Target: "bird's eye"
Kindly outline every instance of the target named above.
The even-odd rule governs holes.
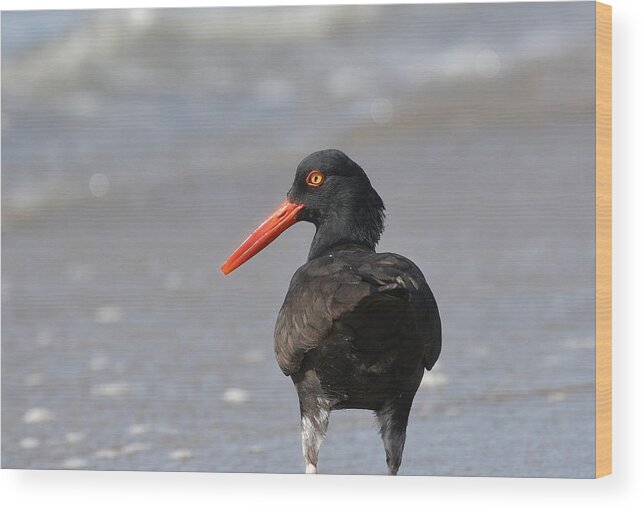
[[[306,182],[309,186],[318,187],[322,185],[325,179],[324,175],[321,171],[317,170],[313,170],[307,175]]]

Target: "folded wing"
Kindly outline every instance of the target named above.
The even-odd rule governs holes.
[[[292,375],[298,371],[305,353],[323,344],[337,321],[359,330],[361,323],[381,321],[387,325],[373,330],[386,331],[390,338],[372,338],[373,342],[396,341],[389,331],[395,331],[395,316],[404,317],[406,329],[410,323],[416,334],[424,341],[423,363],[427,371],[431,369],[439,356],[441,348],[441,323],[435,299],[420,270],[410,260],[395,254],[387,253],[377,254],[370,252],[339,251],[328,257],[312,260],[300,268],[294,275],[288,292],[278,317],[275,332],[275,352],[279,366],[286,375]]]

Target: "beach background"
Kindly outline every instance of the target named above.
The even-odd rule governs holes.
[[[2,12],[2,468],[273,472],[302,472],[298,403],[292,382],[279,371],[273,356],[273,326],[293,272],[305,261],[314,228],[297,224],[259,256],[227,278],[217,268],[246,235],[284,198],[299,161],[313,150],[338,147],[362,165],[386,204],[388,217],[379,250],[401,253],[418,263],[437,297],[443,323],[443,352],[434,370],[426,375],[414,403],[401,475],[593,477],[594,473],[594,55],[594,2],[553,3]],[[384,454],[373,416],[367,411],[334,412],[319,463],[320,472],[385,474]]]

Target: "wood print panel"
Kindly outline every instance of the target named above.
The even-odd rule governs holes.
[[[596,130],[596,248],[597,252],[596,283],[596,477],[609,475],[612,471],[612,338],[611,305],[612,301],[611,260],[612,235],[611,220],[611,180],[612,176],[611,127],[612,123],[611,108],[612,101],[611,86],[612,66],[611,62],[612,54],[611,39],[612,35],[611,6],[597,3],[596,8]]]

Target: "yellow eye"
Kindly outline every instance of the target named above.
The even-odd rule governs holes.
[[[318,187],[322,185],[325,179],[324,175],[321,171],[317,170],[313,170],[307,175],[306,182],[309,186]]]

